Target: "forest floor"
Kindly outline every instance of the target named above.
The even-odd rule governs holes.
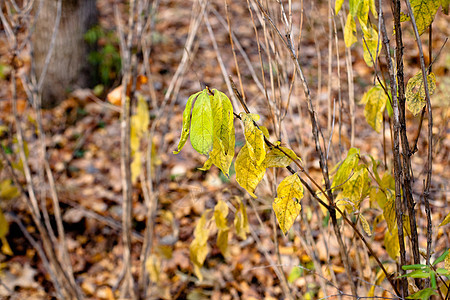
[[[229,40],[224,1],[210,1],[207,16],[219,48],[215,50],[204,19],[199,27],[186,71],[179,77],[180,85],[168,99],[166,108],[158,114],[167,90],[185,52],[191,20],[196,18],[193,1],[163,0],[156,12],[150,56],[150,88],[144,85],[140,92],[149,102],[151,124],[159,122],[151,142],[151,192],[157,200],[152,247],[150,299],[280,299],[286,296],[278,272],[286,275],[289,292],[294,299],[339,299],[338,294],[351,294],[350,286],[331,224],[326,214],[307,193],[302,201],[302,214],[286,236],[279,230],[272,208],[277,183],[289,173],[285,170],[269,171],[256,190],[257,199],[253,199],[236,183],[234,171],[228,179],[214,166],[208,171],[198,171],[206,159],[195,151],[188,142],[180,154],[174,155],[182,127],[182,115],[188,96],[202,89],[200,82],[224,92],[230,97],[217,57],[219,53],[227,72],[239,86],[237,70]],[[95,101],[83,91],[76,91],[59,106],[42,112],[50,164],[55,180],[63,216],[67,245],[77,282],[88,299],[118,299],[118,285],[123,266],[122,221],[122,190],[120,156],[120,113],[107,102],[105,92]],[[302,19],[299,3],[293,4],[295,29],[302,22],[300,60],[310,87],[319,122],[326,140],[330,137],[328,87],[336,104],[329,159],[330,169],[344,158],[351,145],[351,131],[355,132],[354,144],[369,161],[368,153],[383,163],[385,150],[388,170],[392,170],[389,122],[385,121],[385,138],[370,127],[364,119],[364,106],[358,103],[373,81],[373,70],[364,63],[361,42],[351,47],[355,101],[355,128],[351,128],[345,49],[340,18],[336,17],[339,60],[335,56],[334,39],[332,61],[328,60],[328,5],[321,1],[305,1]],[[277,36],[267,36],[280,43],[271,48],[272,62],[263,54],[267,89],[284,107],[289,107],[281,126],[274,124],[265,96],[255,82],[252,72],[241,53],[236,52],[246,98],[250,111],[261,115],[261,124],[268,128],[273,142],[281,135],[282,144],[291,147],[301,158],[305,169],[318,183],[322,181],[302,86],[297,77],[288,103],[289,85],[294,69]],[[55,292],[42,261],[17,224],[18,218],[37,241],[39,236],[22,197],[0,203],[10,227],[6,237],[13,253],[0,255],[0,299],[50,299]],[[433,251],[438,255],[450,247],[450,227],[437,227],[450,210],[450,129],[448,124],[450,116],[450,54],[448,43],[433,66],[438,86],[433,98],[434,135],[433,172],[430,197],[433,223]],[[224,258],[216,244],[214,233],[209,238],[210,251],[204,263],[202,282],[195,277],[188,253],[195,226],[206,209],[213,209],[220,199],[230,207],[228,222],[231,228],[229,242],[230,255]],[[365,296],[376,281],[375,296],[393,297],[387,280],[377,282],[377,267],[349,226],[341,226],[359,294]],[[229,1],[231,27],[261,83],[261,65],[252,20],[245,1]],[[426,218],[422,194],[427,151],[427,116],[418,140],[418,152],[411,158],[414,177],[413,188],[421,248],[426,249]],[[29,162],[41,196],[45,199],[49,215],[53,216],[49,186],[42,179],[39,140],[35,135],[34,111],[29,106],[20,111],[29,153]],[[146,204],[140,180],[133,186],[133,233],[132,250],[133,274],[137,277],[144,262],[139,261],[146,222]],[[368,239],[378,257],[394,273],[397,267],[383,245],[386,223],[373,224],[381,212],[367,198],[363,207],[373,233]],[[413,76],[419,69],[417,48],[411,29],[405,25],[405,62],[406,78]],[[8,76],[0,80],[0,125],[13,126]],[[439,11],[433,29],[433,52],[435,56],[450,31],[449,18]],[[232,226],[239,200],[246,205],[251,232],[243,239],[237,235]],[[99,1],[102,27],[114,30],[113,13],[109,1]],[[407,130],[411,141],[417,134],[419,117],[407,113]],[[239,149],[245,143],[241,126],[236,119],[236,144]],[[0,134],[2,145],[14,145],[12,126],[9,134]],[[266,51],[262,27],[257,19],[262,48]],[[26,104],[24,90],[19,90],[20,103]],[[281,86],[272,90],[270,72],[274,74],[274,86]],[[6,179],[8,174],[4,169],[0,175]],[[273,9],[273,15],[280,14],[279,9]],[[299,29],[292,32],[297,39]],[[237,114],[242,107],[234,107]],[[424,37],[426,49],[428,37]]]

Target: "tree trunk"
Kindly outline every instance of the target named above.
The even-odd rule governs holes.
[[[42,107],[49,107],[55,106],[65,99],[67,93],[77,88],[87,87],[89,83],[88,47],[84,39],[84,35],[88,29],[97,23],[98,13],[97,15],[96,0],[62,0],[62,4],[61,17],[51,58],[47,68],[42,89]],[[44,69],[46,57],[49,50],[57,16],[57,0],[43,0],[42,6],[39,13],[35,30],[33,34],[34,56],[35,69],[38,80],[42,75]],[[35,1],[37,7],[41,1]]]

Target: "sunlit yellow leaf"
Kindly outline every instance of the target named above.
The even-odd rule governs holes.
[[[14,254],[10,247],[10,246],[6,238],[7,237],[1,237],[2,244],[1,251],[2,253],[6,255],[13,256]]]
[[[374,296],[375,287],[380,285],[382,281],[386,278],[386,275],[383,270],[380,269],[377,273],[375,278],[375,282],[372,286],[367,295],[369,297],[374,297],[375,295]]]
[[[362,43],[363,43],[363,49],[364,51],[363,56],[366,63],[369,67],[373,67],[373,62],[376,61],[378,53],[377,54],[378,40],[378,33],[375,27],[370,25],[366,27],[365,25],[360,27],[363,29],[363,35],[364,39]]]
[[[371,229],[369,224],[365,217],[361,214],[359,214],[360,219],[361,223],[362,226],[367,235],[370,236],[372,235]]]
[[[209,247],[207,241],[209,236],[210,228],[206,226],[207,222],[206,216],[209,214],[210,210],[206,210],[201,217],[195,228],[194,233],[194,239],[191,243],[189,248],[190,250],[190,259],[194,266],[194,273],[199,279],[201,281],[203,280],[203,276],[200,269],[202,267],[207,255],[209,252]]]
[[[5,200],[9,200],[17,197],[21,194],[20,193],[17,187],[12,184],[12,180],[8,179],[4,179],[6,180],[0,181],[0,199]]]
[[[344,2],[344,0],[336,0],[335,3],[335,14],[337,15],[339,12]]]
[[[263,177],[265,173],[266,169],[263,165],[259,165],[253,160],[250,157],[247,145],[246,143],[242,148],[237,156],[235,163],[236,175],[236,180],[240,186],[247,190],[252,197],[256,198],[254,191],[256,187]]]
[[[344,197],[348,198],[352,202],[356,208],[359,208],[360,203],[368,193],[369,183],[368,170],[364,167],[362,167],[353,174],[350,179],[345,182],[342,186],[343,191],[342,192]]]
[[[236,213],[235,215],[234,224],[236,230],[236,234],[242,239],[245,240],[247,237],[247,233],[250,233],[249,225],[247,216],[246,209],[240,198],[236,197],[239,203],[239,208]]]
[[[421,36],[433,21],[437,11],[441,4],[441,0],[411,0],[410,3],[412,8],[416,23],[417,28],[420,36]]]
[[[228,244],[229,234],[229,229],[225,229],[227,230],[219,230],[218,232],[217,239],[216,243],[223,256],[223,257],[227,258],[231,256],[230,255]]]
[[[364,114],[367,122],[376,132],[380,132],[383,125],[382,123],[383,119],[383,113],[385,109],[388,98],[381,86],[377,84],[364,94],[363,99],[362,97],[361,103],[365,103],[365,107]]]
[[[420,70],[416,75],[409,79],[407,85],[405,95],[408,109],[416,116],[423,108],[426,104],[425,96],[426,98],[425,90],[423,82],[422,72]],[[436,88],[436,81],[434,73],[430,73],[427,77],[428,89],[431,97]]]
[[[442,226],[446,225],[446,224],[450,223],[450,213],[449,213],[440,224],[439,227]]]
[[[369,11],[370,7],[369,8],[370,2],[370,0],[359,0],[359,4],[357,14],[358,19],[360,23],[361,24],[365,26],[367,24]]]
[[[356,24],[354,19],[350,13],[347,16],[346,25],[345,23],[344,32],[344,39],[346,47],[350,47],[352,45],[357,41],[356,34]]]
[[[207,155],[211,151],[213,144],[213,123],[211,103],[211,99],[205,88],[198,96],[193,108],[191,125],[190,134],[190,139],[192,146],[195,150],[201,154]]]
[[[333,188],[338,187],[348,180],[353,169],[358,165],[359,159],[359,154],[360,150],[356,148],[352,148],[348,150],[347,157],[346,157],[339,167],[334,178],[332,185]]]
[[[292,161],[289,157],[284,154],[283,152],[276,148],[273,148],[273,149],[266,153],[264,164],[267,167],[285,167],[289,165]],[[296,156],[295,152],[288,148],[284,147],[280,147],[283,151],[290,155],[293,159],[298,159],[297,154]]]
[[[223,93],[213,88],[214,96],[212,102],[212,109],[214,125],[213,124],[214,132],[214,139],[220,139],[225,155],[227,155],[229,151],[234,151],[234,121],[233,108],[231,102],[227,96]]]
[[[244,124],[244,132],[249,155],[252,160],[255,161],[258,166],[263,162],[266,154],[264,136],[263,132],[255,126],[254,122],[257,115],[250,114],[240,113],[241,118]]]
[[[268,129],[264,126],[259,126],[260,130],[262,131],[264,136],[268,139],[269,139],[269,135],[270,137]]]
[[[399,256],[400,249],[398,237],[397,228],[396,226],[395,229],[392,233],[388,231],[385,232],[384,244],[387,252],[392,259],[396,260],[397,256]]]
[[[289,230],[295,221],[301,210],[301,206],[299,202],[303,197],[303,187],[299,178],[297,174],[293,174],[285,178],[279,185],[277,189],[277,196],[273,204],[273,208],[280,227],[284,234]]]
[[[130,142],[131,153],[132,159],[131,169],[132,177],[132,182],[135,183],[141,171],[141,162],[142,154],[140,150],[139,152],[141,141],[145,135],[148,130],[149,122],[149,115],[148,106],[146,101],[143,97],[139,95],[138,97],[137,108],[136,114],[131,117]]]
[[[189,97],[184,111],[183,114],[183,119],[182,130],[180,140],[176,151],[172,152],[177,155],[181,150],[185,144],[189,135],[191,118],[191,110],[194,99],[201,93],[197,92]]]
[[[369,0],[369,4],[370,10],[375,18],[377,19],[378,17],[378,12],[376,10],[375,0]]]
[[[349,0],[349,15],[350,13],[352,17],[356,17],[358,9],[360,5],[361,0]]]

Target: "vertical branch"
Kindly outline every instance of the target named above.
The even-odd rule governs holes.
[[[409,0],[405,0],[406,5],[408,9],[409,14],[411,18],[411,22],[413,27],[417,45],[419,52],[419,57],[422,75],[426,98],[427,105],[428,119],[428,149],[427,162],[425,166],[426,172],[427,175],[423,193],[426,206],[427,214],[427,264],[429,264],[430,255],[431,247],[431,233],[432,229],[430,212],[429,197],[429,192],[431,183],[432,171],[432,159],[433,141],[432,136],[433,122],[429,88],[428,89],[427,74],[428,74],[425,65],[423,50],[422,45],[411,6],[410,2]],[[432,36],[431,31],[431,24],[430,27],[430,52],[431,50],[431,40]],[[430,57],[430,63],[431,61],[431,55]],[[412,223],[412,221],[410,215],[410,219]],[[413,229],[411,226],[411,232]]]
[[[382,11],[381,0],[379,0],[379,15],[381,19],[381,28],[383,35],[383,42],[390,78],[390,84],[391,94],[393,98],[392,102],[394,122],[393,127],[393,145],[392,143],[394,158],[395,195],[395,205],[397,221],[398,232],[400,252],[400,261],[401,265],[406,265],[406,255],[403,230],[403,217],[401,195],[401,176],[402,171],[400,165],[399,138],[399,114],[397,94],[397,85],[391,58],[390,53],[390,47],[388,35],[386,30],[384,17]],[[401,296],[405,298],[408,294],[408,284],[405,278],[401,278]],[[405,271],[400,267],[400,273],[405,275]],[[395,28],[396,34],[398,33],[397,28]]]
[[[406,100],[405,95],[405,91],[403,67],[403,46],[402,31],[400,21],[400,0],[392,0],[393,5],[391,7],[393,11],[396,42],[397,81],[398,95],[397,99],[399,112],[398,128],[401,139],[402,149],[403,164],[401,165],[402,169],[404,194],[408,211],[411,231],[412,252],[413,254],[414,264],[420,264],[420,259],[418,237],[415,213],[415,205],[411,188],[411,157],[408,140],[406,132],[405,107]],[[394,119],[394,127],[396,127],[395,123]],[[424,76],[426,77],[426,71]]]

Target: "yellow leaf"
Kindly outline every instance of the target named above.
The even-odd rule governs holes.
[[[20,194],[18,188],[13,185],[11,180],[10,179],[6,179],[0,182],[0,199],[7,200],[9,200],[18,197]]]
[[[1,249],[2,253],[11,256],[15,255],[14,254],[11,249],[9,244],[6,238],[7,237],[1,237],[2,245]]]
[[[367,297],[372,297],[376,296],[374,294],[375,288],[378,284],[378,287],[381,283],[386,277],[386,276],[383,270],[380,269],[376,275],[375,282],[372,286],[368,293]]]
[[[235,215],[234,224],[236,230],[236,234],[242,239],[245,240],[247,237],[247,233],[250,233],[249,225],[247,216],[246,209],[240,198],[236,197],[239,203],[239,208],[236,213]]]
[[[145,133],[147,132],[149,124],[149,115],[148,106],[146,101],[140,94],[138,97],[136,114],[132,117],[131,122],[132,122],[131,126],[135,128],[137,132],[138,135],[141,136]]]
[[[183,119],[182,130],[180,140],[176,151],[173,151],[174,154],[178,154],[181,150],[185,144],[187,140],[189,134],[190,128],[191,114],[191,110],[194,99],[197,97],[200,92],[197,92],[189,97],[184,111],[183,114]]]
[[[242,148],[237,156],[235,164],[236,174],[236,180],[240,186],[247,190],[252,197],[256,198],[254,192],[258,184],[264,176],[266,169],[263,165],[258,165],[255,161],[250,158],[249,151],[246,143]]]
[[[194,232],[194,239],[191,243],[189,248],[190,250],[190,259],[194,266],[194,274],[198,277],[201,282],[203,278],[200,268],[202,267],[207,255],[209,252],[209,248],[207,242],[209,235],[210,229],[206,225],[207,221],[206,218],[207,214],[211,211],[209,209],[204,212],[196,226]]]
[[[151,254],[147,259],[145,266],[149,274],[150,280],[153,282],[158,283],[160,278],[161,268],[161,260],[157,255],[153,254]]]
[[[421,36],[433,21],[438,9],[441,4],[441,0],[412,0],[410,1],[419,34]]]
[[[372,235],[370,226],[368,222],[365,217],[361,214],[359,214],[360,220],[363,228],[367,235],[370,236]]]
[[[400,250],[398,236],[397,230],[394,230],[392,233],[388,231],[385,232],[384,244],[387,252],[392,259],[396,260],[397,256],[399,256]],[[394,228],[397,229],[397,227]]]
[[[263,162],[266,154],[265,147],[264,134],[260,129],[255,126],[254,122],[257,115],[250,114],[240,113],[241,118],[244,124],[244,132],[250,158],[255,161],[258,166]]]
[[[191,125],[190,134],[190,139],[192,146],[195,150],[201,154],[207,155],[211,151],[213,144],[213,123],[211,103],[211,98],[205,88],[198,96],[193,108]]]
[[[212,164],[216,165],[228,178],[229,174],[229,169],[231,165],[234,154],[235,141],[233,109],[230,100],[223,93],[217,90],[214,90],[214,97],[212,100],[213,130],[213,148],[209,154],[210,157],[201,170],[206,170],[210,168]]]
[[[227,204],[223,201],[219,200],[214,209],[214,217],[216,224],[217,228],[220,230],[226,230],[228,229],[227,222],[228,208]]]
[[[333,181],[332,186],[333,188],[338,187],[339,187],[345,182],[348,180],[353,169],[358,165],[359,159],[359,154],[360,150],[356,148],[352,148],[348,150],[347,156],[344,160],[340,165],[338,170],[337,171]]]
[[[132,162],[130,167],[131,169],[131,175],[132,183],[136,183],[138,178],[140,174],[142,169],[142,165],[141,161],[142,157],[142,153],[141,151],[137,151],[133,153],[132,158]]]
[[[368,172],[366,168],[362,167],[353,174],[350,179],[345,182],[342,186],[343,191],[342,192],[344,197],[349,199],[353,204],[358,209],[361,202],[367,194],[369,181]]]
[[[360,0],[359,3],[357,14],[358,19],[360,23],[360,24],[365,25],[367,24],[369,11],[370,0]]]
[[[9,225],[4,215],[2,210],[0,208],[0,238],[6,237],[9,231]]]
[[[292,161],[289,157],[286,156],[283,152],[276,148],[273,148],[273,149],[266,153],[264,164],[267,167],[285,167],[289,165]],[[299,159],[295,153],[295,152],[288,148],[284,147],[280,147],[281,149],[295,159]]]
[[[363,30],[364,39],[363,44],[363,49],[364,51],[363,56],[366,63],[369,67],[373,67],[373,61],[376,61],[378,53],[377,54],[378,40],[378,33],[374,26],[370,26],[366,27],[365,25],[361,26]]]
[[[339,12],[344,2],[344,0],[336,0],[335,3],[335,14],[337,15]]]
[[[301,209],[301,204],[300,206],[299,200],[303,198],[303,187],[299,178],[297,174],[293,174],[285,178],[279,185],[277,189],[277,196],[273,204],[273,208],[278,221],[280,227],[285,235],[292,225],[299,214]]]
[[[426,104],[425,96],[426,98],[425,90],[423,82],[422,72],[420,70],[416,75],[409,79],[407,84],[405,93],[407,105],[408,109],[416,116],[423,108]],[[433,94],[436,88],[436,81],[434,73],[430,73],[427,77],[428,88],[429,90],[430,96]]]
[[[350,13],[347,16],[346,25],[345,23],[344,32],[344,39],[346,47],[350,47],[352,45],[357,41],[356,35],[356,24],[354,19]]]
[[[370,10],[375,18],[376,20],[378,17],[378,12],[376,10],[375,0],[369,0],[369,4]]]
[[[390,233],[393,233],[395,228],[396,228],[396,223],[395,204],[395,198],[393,194],[391,197],[389,197],[383,209],[383,215],[387,223],[388,229]]]
[[[439,227],[442,226],[446,225],[446,224],[450,223],[450,212],[444,219],[439,226]]]
[[[231,256],[230,255],[228,245],[229,233],[229,229],[225,229],[227,230],[219,230],[216,243],[223,256],[223,257],[227,258]]]
[[[381,86],[377,84],[364,94],[363,99],[362,97],[361,103],[365,103],[364,115],[368,124],[377,132],[379,133],[382,128],[383,124],[383,115],[386,105],[388,98]]]

